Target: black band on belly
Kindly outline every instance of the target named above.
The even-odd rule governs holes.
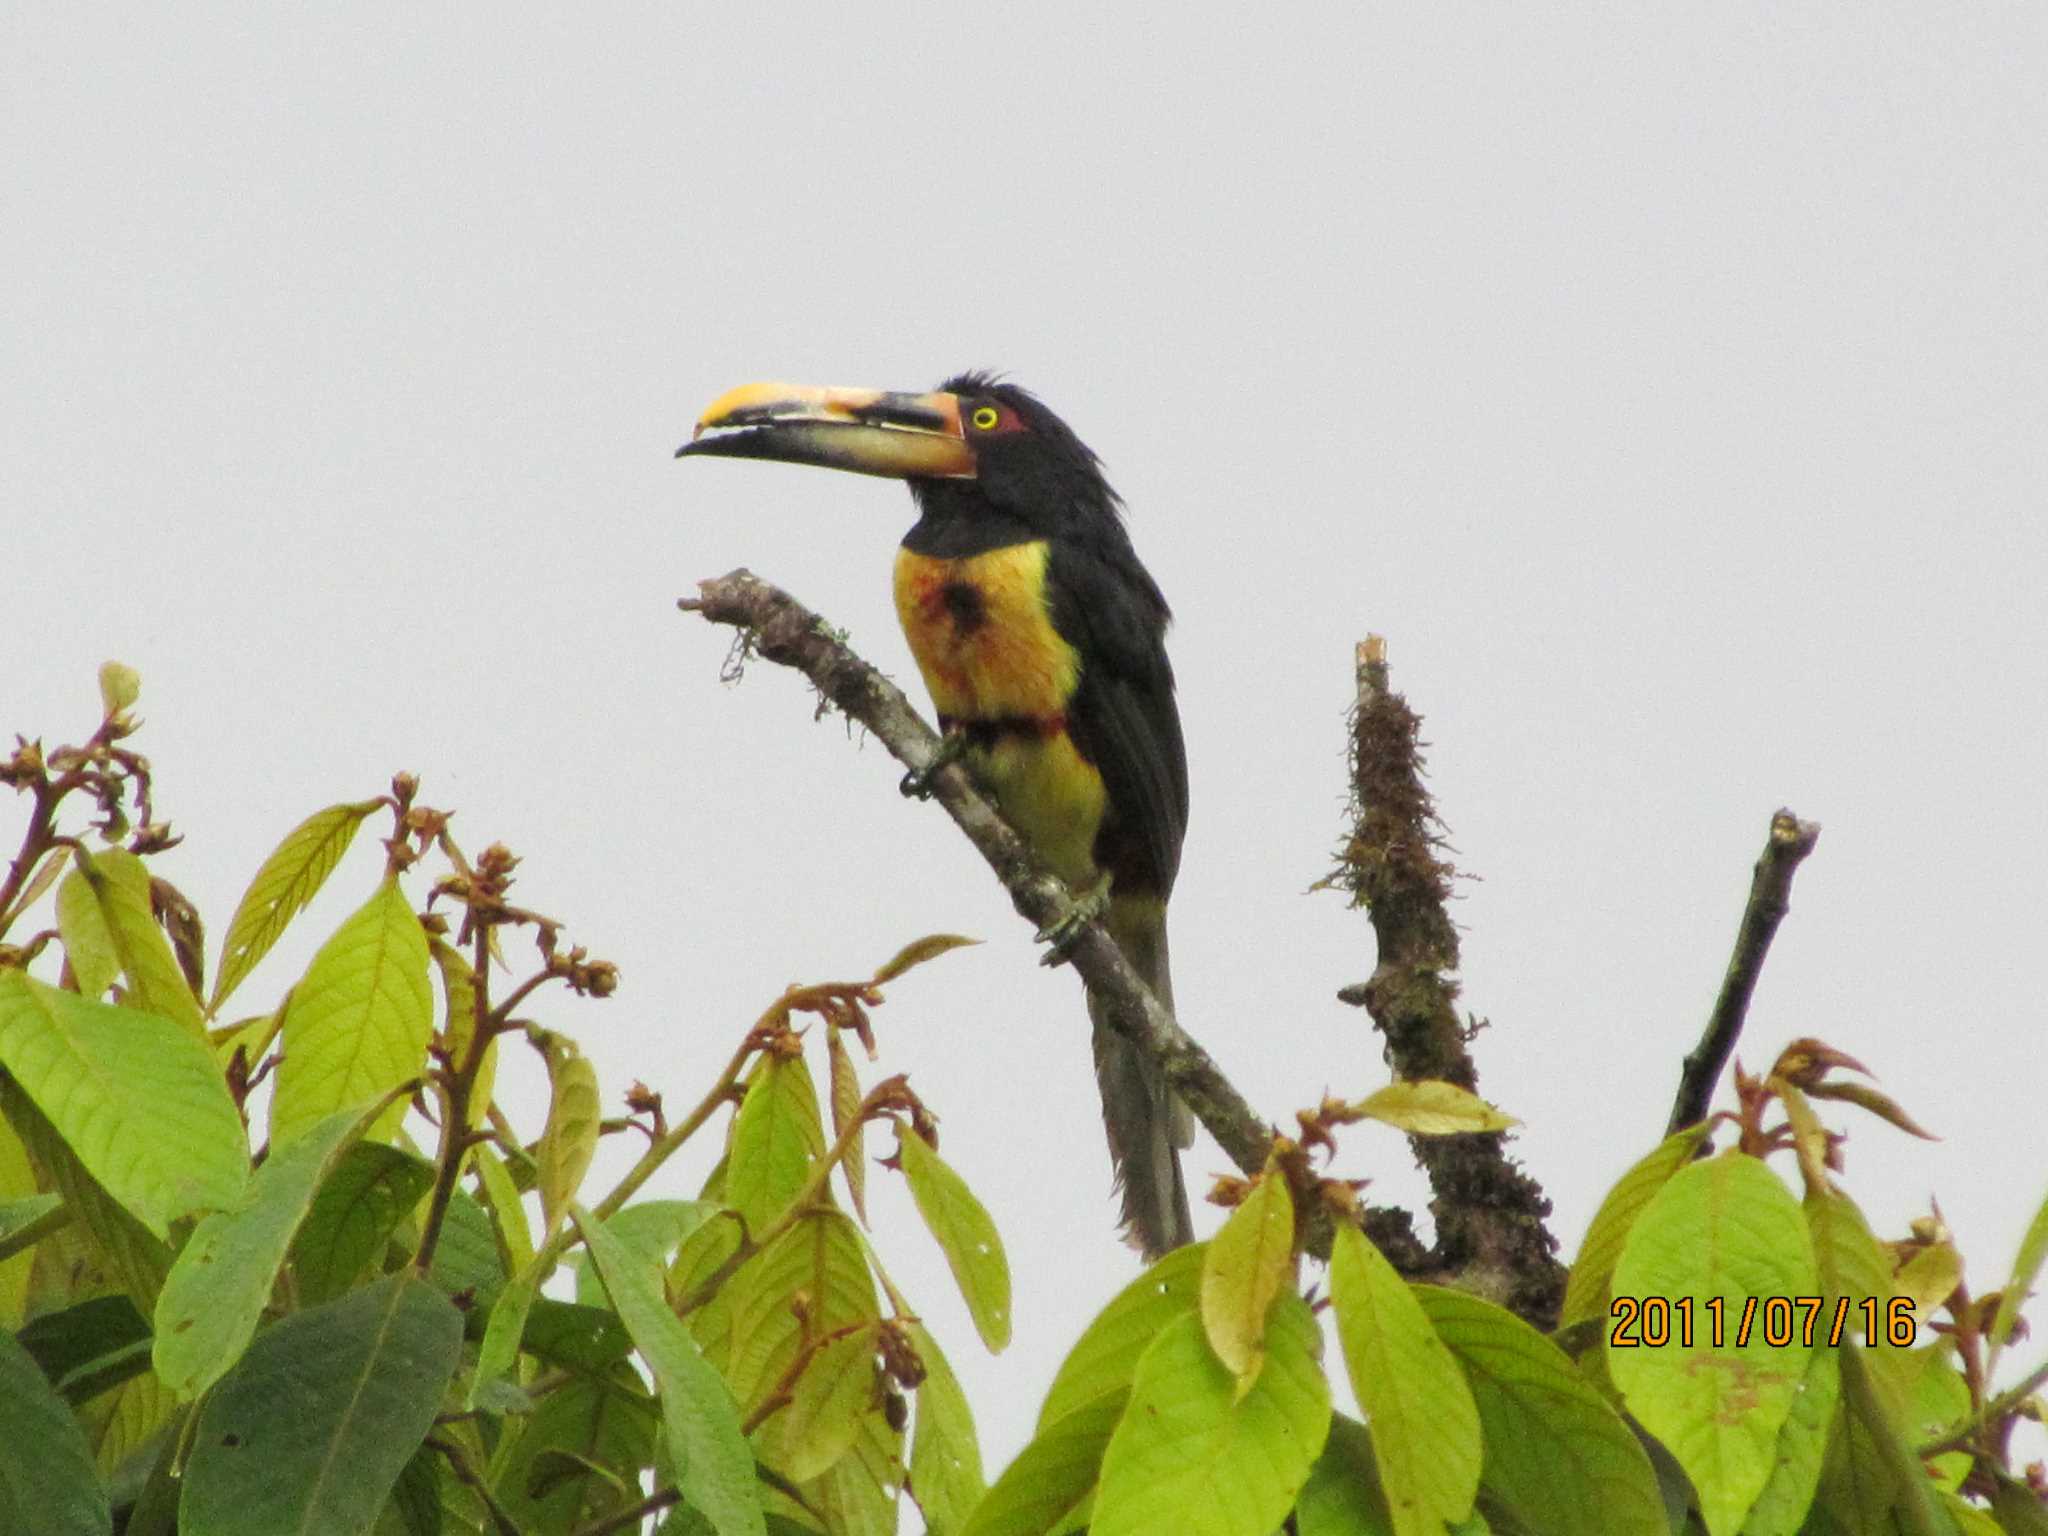
[[[1067,715],[1061,713],[1049,716],[1014,715],[962,720],[942,715],[939,720],[943,730],[961,730],[971,748],[989,750],[1004,740],[1048,741],[1068,733]]]

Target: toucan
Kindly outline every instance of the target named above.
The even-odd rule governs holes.
[[[1038,855],[1079,895],[1078,913],[1099,916],[1160,1002],[1172,1009],[1166,918],[1188,817],[1188,768],[1165,639],[1172,615],[1157,583],[1138,558],[1098,456],[1033,393],[983,372],[963,373],[929,394],[756,382],[713,401],[679,453],[815,465],[906,480],[918,514],[894,561],[894,598],[900,622],[941,721],[943,759],[958,757]],[[1150,1259],[1193,1239],[1179,1150],[1192,1142],[1192,1120],[1152,1060],[1111,1028],[1099,999],[1089,997],[1094,1055],[1124,1235]]]

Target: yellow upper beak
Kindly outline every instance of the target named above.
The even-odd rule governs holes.
[[[762,459],[810,464],[903,479],[975,477],[976,459],[963,430],[958,396],[942,392],[918,394],[849,388],[827,388],[766,382],[742,385],[715,400],[700,417],[690,442],[677,451],[677,457],[696,455]]]

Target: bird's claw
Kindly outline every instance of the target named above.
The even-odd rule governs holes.
[[[939,771],[962,756],[966,745],[966,733],[958,728],[948,728],[941,737],[939,746],[923,768],[911,770],[904,775],[899,786],[901,794],[907,798],[929,800],[934,792],[934,780]]]
[[[1112,877],[1106,871],[1090,888],[1077,894],[1065,912],[1037,932],[1034,938],[1048,947],[1040,963],[1051,968],[1065,963],[1069,958],[1073,947],[1088,924],[1105,914],[1109,908]]]

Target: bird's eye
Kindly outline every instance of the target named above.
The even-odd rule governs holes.
[[[1000,422],[1000,413],[994,406],[984,405],[974,411],[971,418],[972,424],[978,431],[992,431]]]

